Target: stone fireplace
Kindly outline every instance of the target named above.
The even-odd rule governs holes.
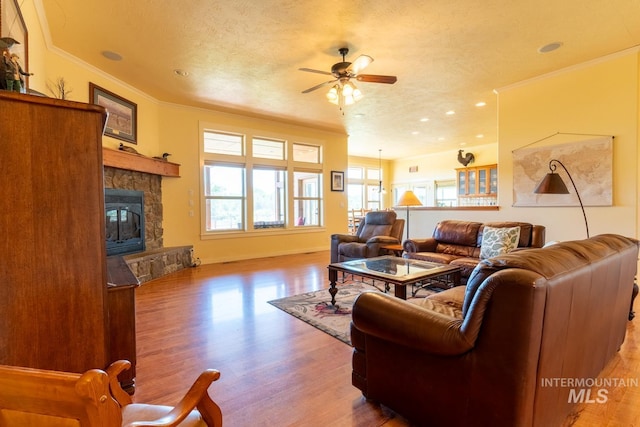
[[[193,265],[192,258],[192,246],[185,246],[165,248],[163,244],[163,231],[162,180],[163,176],[172,177],[178,177],[177,169],[179,165],[142,156],[104,148],[103,152],[104,164],[104,181],[105,189],[124,190],[124,194],[133,194],[130,192],[139,192],[143,194],[144,204],[141,221],[144,226],[144,251],[123,255],[125,261],[140,283],[145,282]],[[176,172],[172,170],[175,166]]]
[[[104,167],[104,180],[106,189],[111,189],[143,192],[144,197],[144,211],[143,215],[144,231],[144,249],[149,250],[158,249],[163,247],[162,211],[162,203],[161,176],[152,174],[109,167]]]
[[[106,244],[106,250],[107,256],[128,254],[133,253],[145,251],[144,202],[144,193],[140,191],[106,188],[104,190],[105,204]]]

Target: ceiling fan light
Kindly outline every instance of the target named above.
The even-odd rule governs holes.
[[[355,88],[355,90],[353,92],[353,97],[355,102],[359,101],[363,96],[362,92],[357,88]]]
[[[351,105],[355,103],[355,99],[354,99],[353,95],[347,95],[349,96],[344,96],[344,101],[345,105]]]
[[[353,95],[354,89],[353,85],[349,82],[345,83],[342,89],[342,95],[345,97],[352,97]]]
[[[338,103],[339,98],[338,91],[335,85],[327,92],[326,96],[329,102],[337,105]]]

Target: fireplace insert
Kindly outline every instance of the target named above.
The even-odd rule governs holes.
[[[113,189],[106,188],[105,194],[106,249],[107,256],[120,254],[119,255],[145,251],[144,220],[144,193],[140,191]]]

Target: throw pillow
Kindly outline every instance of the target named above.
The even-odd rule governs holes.
[[[485,226],[483,232],[480,255],[480,259],[484,259],[493,257],[510,252],[518,246],[520,234],[520,227],[501,228],[497,228]]]

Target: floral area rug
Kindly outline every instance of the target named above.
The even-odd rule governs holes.
[[[342,284],[337,284],[336,305],[331,304],[331,298],[328,289],[324,289],[270,301],[268,302],[278,308],[317,328],[351,346],[350,335],[350,325],[353,303],[359,294],[367,290],[380,291],[384,289],[383,285],[377,282],[370,284],[359,282],[349,282]],[[422,289],[417,296],[423,297],[435,291]],[[389,293],[393,296],[393,285]]]

